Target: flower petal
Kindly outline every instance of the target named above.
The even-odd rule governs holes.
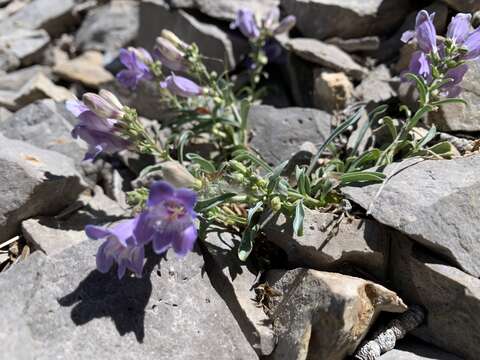
[[[453,17],[449,25],[447,33],[447,37],[454,41],[458,45],[463,44],[467,37],[470,31],[471,27],[471,14],[460,13]]]
[[[151,185],[150,190],[149,197],[147,203],[148,207],[154,206],[159,204],[163,201],[168,199],[174,195],[175,189],[168,183],[164,181],[157,181]]]
[[[72,113],[75,117],[77,117],[81,114],[86,111],[89,111],[89,108],[82,102],[78,100],[69,100],[67,101],[66,101],[65,105],[68,111]]]
[[[172,243],[175,253],[180,256],[184,256],[193,249],[193,247],[197,238],[197,231],[196,227],[192,223],[192,225],[186,228],[176,240]]]
[[[197,193],[189,189],[183,188],[180,189],[177,189],[176,193],[175,191],[175,198],[181,201],[182,203],[189,212],[192,211],[196,204],[197,200]]]
[[[161,254],[165,252],[172,244],[172,242],[174,238],[175,237],[171,235],[169,236],[164,233],[156,233],[153,238],[152,243],[153,249],[156,254]]]
[[[103,227],[91,225],[87,225],[85,228],[85,232],[88,237],[95,240],[102,239],[107,237],[112,234],[109,230]]]
[[[109,244],[109,240],[106,240],[99,248],[97,252],[96,259],[97,270],[103,273],[107,273],[110,269],[112,267],[113,263],[114,260],[112,256],[106,254],[106,248]]]

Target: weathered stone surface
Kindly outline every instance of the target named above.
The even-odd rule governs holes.
[[[429,253],[405,237],[399,237],[392,240],[392,246],[391,281],[392,285],[407,302],[422,305],[426,310],[427,317],[423,326],[414,331],[414,335],[441,348],[451,352],[469,360],[478,359],[478,345],[480,341],[480,334],[477,327],[480,322],[480,280],[446,264],[437,258],[432,257]]]
[[[359,79],[366,75],[366,70],[358,64],[346,53],[337,47],[320,41],[315,39],[301,38],[295,38],[289,40],[285,45],[298,56],[308,61],[336,71],[344,72],[353,77]]]
[[[429,123],[435,124],[440,131],[480,131],[480,64],[474,61],[469,63],[469,70],[460,84],[463,90],[459,97],[467,102],[468,105],[458,104],[446,104],[440,107],[439,111],[430,113],[428,119]]]
[[[419,242],[447,258],[474,276],[480,276],[480,247],[478,246],[480,237],[480,225],[476,220],[480,215],[480,198],[478,174],[480,167],[480,155],[451,160],[424,160],[417,158],[410,159],[398,164],[389,165],[385,171],[390,177],[384,186],[377,184],[362,186],[349,186],[342,189],[345,195],[368,211],[378,221],[399,230]]]
[[[12,115],[12,112],[11,112],[7,109],[3,107],[0,107],[0,124],[7,119]]]
[[[211,68],[221,72],[225,71],[225,66],[231,68],[235,65],[242,55],[248,53],[248,46],[246,40],[241,36],[230,31],[226,28],[222,29],[215,25],[199,21],[183,10],[170,10],[162,0],[146,0],[141,3],[140,10],[140,26],[138,44],[148,49],[152,49],[156,38],[163,28],[174,32],[184,41],[188,43],[196,43],[206,57],[214,58],[221,61],[215,61],[207,60],[206,64]]]
[[[292,154],[296,153],[299,149],[300,145],[306,141],[310,141],[316,144],[322,143],[330,134],[330,125],[331,115],[325,112],[319,110],[302,108],[290,108],[278,109],[268,106],[259,105],[251,107],[249,115],[249,123],[253,136],[250,144],[269,164],[278,164],[283,161],[288,160]]]
[[[206,238],[204,242],[207,250],[211,256],[207,260],[207,270],[214,286],[218,292],[226,302],[250,343],[257,352],[258,355],[268,355],[272,353],[276,343],[271,321],[260,306],[254,301],[255,295],[253,288],[256,282],[257,276],[251,272],[246,264],[242,264],[238,259],[238,248],[240,241],[239,237],[227,232],[212,232],[207,234]]]
[[[380,356],[379,360],[430,360],[434,359],[439,360],[460,360],[460,358],[454,355],[445,352],[433,346],[414,339],[415,338],[408,338],[399,342],[394,349]]]
[[[75,4],[75,0],[33,0],[5,19],[0,24],[0,33],[4,33],[21,28],[28,29],[45,29],[50,35],[57,35],[65,31],[74,21],[72,13]]]
[[[357,38],[349,39],[344,39],[336,37],[326,40],[326,43],[336,46],[348,53],[368,51],[374,51],[378,49],[380,45],[380,38],[377,36],[368,36],[366,37]]]
[[[72,160],[56,152],[40,149],[24,142],[10,139],[0,135],[0,189],[0,241],[7,240],[17,232],[21,221],[34,216],[55,214],[68,205],[74,202],[80,192],[85,188],[80,179],[79,175],[74,168]]]
[[[454,9],[459,12],[464,12],[471,13],[480,10],[480,1],[476,0],[441,0],[444,2]]]
[[[214,358],[222,360],[257,359],[255,352],[248,343],[226,305],[213,288],[206,274],[202,271],[204,264],[203,258],[194,252],[182,259],[177,259],[169,253],[166,260],[151,256],[147,262],[143,279],[127,277],[119,281],[114,273],[102,274],[95,270],[95,253],[99,244],[93,241],[85,241],[53,257],[49,257],[37,252],[27,261],[12,268],[0,276],[0,290],[5,306],[0,322],[0,339],[3,343],[2,356],[11,359],[34,359],[69,358],[73,355],[79,359],[126,359],[141,358],[146,360],[163,358],[175,360],[192,359],[206,360]]]
[[[101,188],[97,186],[93,195],[82,195],[78,201],[69,207],[77,210],[64,216],[60,215],[55,217],[41,217],[27,220],[22,222],[22,232],[26,240],[33,248],[41,250],[48,255],[58,254],[67,248],[87,239],[84,230],[85,226],[89,224],[107,226],[119,220],[128,215],[126,211],[116,202],[107,197]]]
[[[279,0],[264,0],[260,1],[256,0],[170,0],[169,2],[172,7],[185,8],[193,8],[197,9],[203,13],[214,18],[218,18],[224,20],[233,20],[235,17],[238,10],[247,8],[250,9],[259,17],[266,15],[271,9],[279,5]]]
[[[315,69],[314,73],[315,79],[314,92],[313,99],[315,107],[326,111],[331,112],[345,108],[351,99],[353,94],[353,85],[345,74],[341,72],[339,73],[334,73],[326,72],[321,69]]]
[[[341,269],[346,265],[357,266],[382,280],[386,279],[386,273],[388,262],[387,256],[389,247],[389,232],[386,227],[372,220],[343,220],[339,225],[335,227],[336,216],[330,213],[326,213],[305,209],[304,228],[303,236],[294,236],[292,223],[286,219],[284,215],[276,216],[272,222],[267,225],[267,239],[282,248],[288,256],[288,260],[295,266],[332,271]]]
[[[383,64],[368,73],[367,77],[355,88],[354,96],[358,99],[374,105],[389,101],[396,96],[396,93],[390,84],[392,78],[389,69]]]
[[[322,40],[333,36],[337,36],[345,39],[361,37],[371,35],[379,35],[387,33],[398,26],[410,9],[410,0],[399,2],[395,0],[344,0],[340,2],[335,0],[282,0],[281,5],[286,13],[295,15],[297,18],[297,26],[304,36],[316,38]]]
[[[74,160],[78,167],[83,160],[87,147],[86,143],[81,140],[73,139],[71,135],[72,125],[58,110],[56,106],[65,106],[62,104],[58,104],[49,99],[45,99],[36,102],[18,111],[12,116],[6,120],[0,123],[0,131],[8,138],[25,141],[31,144],[44,149],[53,150],[68,156]]]
[[[275,270],[267,272],[266,277],[267,283],[282,295],[272,298],[272,310],[271,314],[274,324],[274,329],[278,337],[278,343],[272,355],[272,360],[283,359],[305,359],[309,357],[317,359],[342,360],[358,346],[381,311],[398,312],[404,312],[406,308],[401,299],[393,292],[377,284],[357,278],[339,274],[303,269],[290,270],[292,271]]]
[[[139,23],[139,6],[137,1],[116,1],[106,5],[93,9],[89,12],[75,36],[75,44],[81,51],[90,50],[97,50],[106,53],[111,57],[118,55],[119,49],[130,44],[135,40],[138,33]]]
[[[20,66],[20,60],[16,57],[14,53],[7,49],[1,49],[0,47],[0,70],[8,72],[17,68]]]
[[[45,74],[44,68],[37,66],[23,69],[10,73],[4,75],[0,75],[0,106],[3,106],[10,110],[15,111],[37,100],[46,98],[50,98],[56,101],[62,101],[73,98],[73,94],[64,87],[55,85]]]
[[[68,81],[78,81],[87,86],[93,88],[99,88],[104,84],[113,81],[114,77],[111,73],[104,69],[103,64],[103,56],[100,52],[94,51],[88,51],[75,59],[57,64],[53,70],[55,74]]]
[[[13,32],[8,32],[0,35],[0,48],[3,51],[8,51],[14,55],[22,65],[29,65],[39,60],[43,51],[50,42],[50,38],[48,34],[45,30],[39,30],[19,29]]]

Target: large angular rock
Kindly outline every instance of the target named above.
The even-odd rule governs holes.
[[[470,132],[480,131],[480,64],[474,61],[469,63],[469,69],[460,85],[463,90],[459,97],[467,102],[467,105],[459,104],[448,104],[442,105],[438,111],[430,113],[428,118],[428,122],[434,124],[440,131],[472,131]]]
[[[242,56],[248,53],[248,46],[246,40],[241,36],[230,31],[226,28],[222,29],[215,25],[202,22],[198,20],[183,10],[169,10],[168,6],[161,0],[146,0],[141,3],[140,10],[140,26],[138,44],[148,49],[152,49],[155,43],[155,39],[160,33],[162,29],[167,29],[174,32],[183,40],[188,43],[196,43],[199,47],[203,55],[217,60],[207,60],[206,62],[209,67],[220,72],[225,71],[225,66],[233,68]]]
[[[97,50],[106,53],[111,57],[118,55],[119,49],[132,43],[137,37],[139,25],[139,6],[137,1],[117,1],[91,10],[88,14],[75,36],[75,44],[77,48],[83,51],[88,50]]]
[[[480,237],[480,225],[475,219],[480,218],[480,198],[478,173],[480,169],[480,155],[451,160],[424,160],[417,158],[410,159],[398,164],[393,164],[386,167],[385,172],[390,177],[384,186],[377,184],[362,186],[349,186],[342,189],[345,195],[368,211],[375,219],[402,232],[448,259],[453,263],[474,276],[480,276],[480,247],[478,246]]]
[[[353,265],[372,274],[381,280],[385,280],[388,263],[387,255],[390,244],[388,228],[372,220],[343,220],[340,224],[336,224],[337,217],[330,213],[325,213],[305,209],[304,226],[304,236],[297,236],[293,234],[293,227],[291,221],[287,221],[284,215],[277,216],[266,228],[267,239],[282,248],[288,256],[288,261],[295,266],[311,268],[321,270],[338,271],[344,269],[346,265]]]
[[[169,2],[172,7],[183,8],[194,8],[211,17],[226,20],[233,20],[235,17],[238,10],[247,8],[250,9],[259,17],[266,15],[271,10],[279,5],[279,0],[264,0],[260,1],[256,0],[170,0]]]
[[[0,339],[3,343],[2,356],[12,359],[34,359],[69,358],[73,355],[79,359],[126,359],[141,358],[145,360],[163,358],[175,360],[192,359],[206,360],[214,358],[222,360],[257,359],[256,354],[247,341],[225,303],[211,285],[207,275],[202,271],[204,264],[203,258],[194,252],[182,259],[177,259],[169,254],[166,259],[150,258],[147,262],[143,278],[127,277],[119,281],[114,273],[102,274],[95,270],[95,254],[99,243],[92,241],[87,241],[64,251],[56,257],[49,257],[37,252],[27,261],[10,269],[0,277],[0,290],[5,307],[0,320]]]
[[[414,331],[414,335],[441,348],[458,355],[467,360],[473,360],[478,358],[478,345],[480,341],[480,334],[477,327],[480,322],[480,280],[446,264],[415,243],[404,237],[400,236],[392,240],[392,260],[390,269],[392,286],[407,302],[422,305],[426,310],[427,317],[424,324]]]
[[[367,76],[355,89],[354,94],[357,99],[368,103],[374,106],[387,101],[391,100],[396,97],[396,93],[391,84],[392,77],[388,68],[382,64],[370,72]]]
[[[271,354],[276,344],[276,340],[273,332],[272,323],[262,308],[255,301],[255,293],[253,289],[257,280],[257,276],[251,272],[248,265],[240,263],[238,256],[238,248],[240,241],[239,237],[227,232],[209,232],[204,241],[205,246],[210,256],[206,258],[207,266],[207,270],[214,286],[226,302],[250,343],[257,352],[259,356]]]
[[[73,139],[71,135],[72,125],[58,110],[57,106],[65,106],[48,99],[35,102],[18,111],[6,120],[0,123],[0,131],[8,138],[25,141],[38,147],[59,152],[74,159],[78,167],[84,157],[87,147],[86,143],[80,140]]]
[[[429,345],[417,340],[408,338],[399,342],[395,347],[396,348],[392,350],[379,357],[379,360],[430,360],[434,359],[439,360],[460,360],[460,358],[454,355],[445,352],[431,345]]]
[[[33,0],[5,19],[0,22],[0,33],[4,33],[21,28],[28,29],[45,29],[50,35],[59,35],[74,24],[75,20],[72,13],[75,4],[75,0]]]
[[[3,106],[10,110],[15,111],[33,102],[41,99],[50,98],[59,102],[74,98],[74,95],[64,87],[55,85],[45,74],[44,68],[37,66],[27,68],[3,75],[0,75],[0,106]]]
[[[387,33],[398,26],[408,12],[410,7],[410,1],[382,0],[345,0],[341,1],[331,0],[282,0],[281,4],[286,13],[297,16],[297,26],[304,36],[316,38],[322,40],[331,37],[336,36],[347,39],[352,38],[356,38],[369,35],[381,35]]]
[[[362,279],[334,273],[330,273],[304,269],[296,269],[291,271],[275,270],[267,271],[266,278],[269,285],[276,291],[278,296],[271,297],[271,315],[274,325],[274,329],[278,337],[278,343],[272,355],[271,360],[307,359],[307,357],[315,359],[342,360],[356,349],[381,311],[396,312],[403,312],[407,308],[400,298],[393,292],[379,285]]]
[[[293,154],[297,152],[302,144],[307,141],[317,144],[321,144],[330,134],[330,127],[331,115],[325,112],[319,110],[304,108],[291,108],[277,109],[270,106],[259,105],[251,107],[249,115],[249,125],[253,135],[250,145],[270,164],[278,164],[283,161],[288,160]]]
[[[7,240],[18,232],[21,221],[34,216],[45,215],[54,215],[68,205],[72,203],[85,188],[81,181],[80,176],[74,168],[73,161],[65,156],[55,152],[41,149],[21,141],[9,139],[0,134],[0,188],[0,242]]]
[[[366,69],[365,69],[354,61],[347,53],[335,46],[320,41],[315,39],[301,38],[296,38],[288,41],[286,45],[293,53],[306,60],[336,71],[344,72],[353,77],[359,79],[366,75]]]
[[[50,38],[47,32],[44,30],[19,29],[13,32],[8,32],[0,35],[0,50],[11,53],[18,61],[18,64],[26,65],[30,65],[39,60],[43,52],[49,43],[50,42]],[[11,68],[7,69],[11,71]]]

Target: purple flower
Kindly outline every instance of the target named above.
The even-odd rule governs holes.
[[[127,268],[141,278],[144,262],[144,246],[151,238],[152,234],[152,230],[146,223],[146,215],[143,213],[134,218],[124,221],[111,228],[105,228],[91,225],[87,225],[85,229],[87,236],[93,239],[106,239],[99,248],[97,253],[96,260],[98,270],[103,273],[107,273],[115,262],[118,265],[117,270],[117,275],[120,280],[124,276]]]
[[[282,20],[277,27],[273,32],[276,35],[284,33],[288,33],[296,24],[296,17],[292,15],[290,15],[282,19]]]
[[[181,76],[177,76],[172,73],[172,75],[167,77],[164,81],[160,83],[160,86],[169,90],[172,94],[183,97],[189,97],[201,95],[205,90],[194,82],[186,78]]]
[[[473,60],[479,57],[480,55],[480,27],[479,27],[468,35],[468,36],[463,44],[463,47],[467,49],[467,54],[462,58],[465,60]]]
[[[256,23],[255,17],[253,12],[247,9],[242,9],[238,11],[235,21],[230,24],[230,28],[233,29],[238,28],[244,36],[250,39],[255,39],[259,37],[260,31]]]
[[[432,52],[436,54],[438,50],[436,42],[436,31],[433,23],[434,13],[430,15],[425,10],[421,10],[417,15],[416,20],[415,31],[407,31],[403,33],[401,40],[406,43],[410,41],[415,38],[418,42],[418,46],[424,53],[428,54]]]
[[[414,52],[410,61],[409,68],[409,72],[420,76],[429,81],[431,78],[431,74],[430,63],[426,55],[421,51]]]
[[[451,39],[455,44],[459,46],[463,44],[469,34],[471,26],[470,24],[471,20],[471,15],[469,14],[460,13],[453,17],[448,27],[447,38]]]
[[[448,70],[444,77],[452,80],[440,88],[440,89],[445,96],[450,98],[457,97],[461,93],[462,89],[459,85],[463,79],[464,76],[468,70],[468,64],[463,64],[455,68]]]
[[[111,93],[105,90],[102,90],[99,95],[92,93],[85,93],[82,98],[84,104],[88,107],[90,111],[94,112],[98,116],[104,118],[120,119],[124,116],[123,107],[119,102],[117,98]],[[111,96],[112,98],[108,98]]]
[[[154,53],[154,57],[159,60],[162,64],[171,70],[176,71],[180,71],[184,72],[188,69],[189,65],[188,61],[185,57],[185,53],[176,47],[170,40],[163,37],[158,37],[156,40],[156,47]]]
[[[194,210],[195,205],[197,201],[197,197],[194,191],[184,188],[176,189],[168,183],[164,181],[160,181],[155,183],[151,186],[149,198],[147,203],[148,211],[148,221],[154,230],[153,237],[153,249],[158,254],[165,252],[168,248],[172,247],[177,255],[184,256],[192,249],[197,238],[197,230],[194,223],[197,215]]]
[[[71,100],[66,103],[67,109],[75,116],[79,119],[79,122],[74,128],[71,133],[74,138],[80,138],[86,142],[89,146],[88,150],[85,156],[84,160],[93,160],[100,152],[113,153],[122,150],[128,147],[130,143],[119,136],[116,125],[118,120],[100,117],[90,110],[84,103],[77,100]]]
[[[121,62],[126,68],[118,73],[117,76],[118,81],[124,86],[133,89],[135,89],[140,80],[151,80],[153,77],[147,64],[153,60],[149,53],[143,48],[136,49],[130,48],[132,49],[121,49],[119,57]]]

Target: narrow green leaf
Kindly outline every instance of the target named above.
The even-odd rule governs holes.
[[[304,216],[305,216],[303,204],[303,200],[299,200],[296,204],[294,221],[293,222],[293,229],[294,233],[298,236],[303,236],[303,232]]]
[[[225,202],[230,199],[236,195],[235,193],[227,193],[212,198],[200,201],[198,201],[195,210],[198,212],[206,211]]]
[[[201,169],[208,173],[213,173],[217,171],[215,165],[210,161],[197,154],[193,153],[190,153],[186,155],[187,158],[194,163],[199,165]]]
[[[435,125],[432,125],[428,132],[419,142],[416,147],[416,149],[420,149],[424,147],[427,144],[435,137],[437,133]]]
[[[343,174],[340,178],[341,184],[344,185],[351,183],[362,182],[381,182],[386,178],[385,174],[378,172],[372,172],[360,171],[358,172],[354,172]]]
[[[450,98],[448,99],[442,99],[431,104],[434,106],[440,106],[446,104],[456,104],[460,103],[465,105],[469,105],[468,104],[465,100],[458,98]]]
[[[425,105],[416,112],[413,117],[409,119],[407,127],[407,132],[414,128],[417,124],[419,120],[423,118],[423,116],[429,112],[434,110],[433,106],[427,105]]]
[[[233,152],[233,155],[234,159],[240,161],[245,160],[249,160],[254,163],[260,167],[264,168],[265,170],[269,172],[273,172],[272,168],[263,160],[251,153],[243,149],[240,149]]]
[[[349,168],[349,172],[354,171],[360,170],[373,166],[377,160],[378,160],[381,155],[381,151],[378,149],[373,149],[371,150],[366,152],[359,157],[354,161],[352,163]]]
[[[257,211],[261,210],[263,203],[264,202],[260,201],[259,202],[258,201],[254,207],[249,209],[248,211],[247,218],[247,225],[250,225],[252,221],[252,219],[254,215]]]
[[[248,228],[247,228],[242,235],[242,237],[238,250],[238,258],[243,262],[247,260],[253,249],[253,246],[256,235],[256,231],[254,229]]]
[[[191,135],[193,135],[193,132],[189,130],[184,132],[183,132],[179,138],[177,144],[177,153],[178,161],[181,163],[183,163],[184,157],[184,147],[188,140]]]
[[[382,119],[390,134],[392,138],[392,140],[396,139],[397,135],[397,130],[391,117],[386,117]]]

